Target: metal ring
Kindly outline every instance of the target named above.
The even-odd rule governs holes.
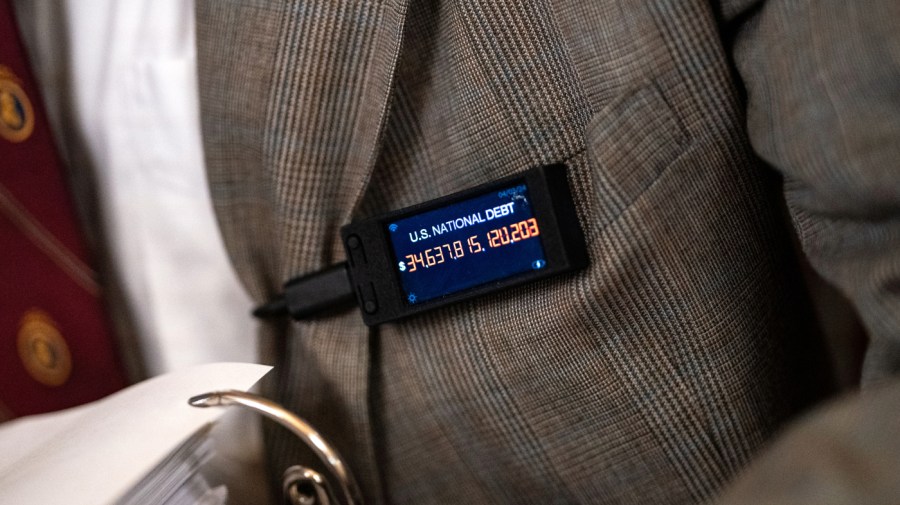
[[[307,422],[284,408],[278,404],[260,396],[239,391],[230,390],[206,393],[189,398],[189,404],[196,407],[230,406],[237,405],[257,412],[277,422],[287,428],[311,448],[330,471],[337,481],[345,504],[350,505],[358,505],[363,504],[360,491],[344,460],[332,446]]]
[[[329,484],[321,474],[311,469],[298,465],[286,468],[283,478],[283,495],[291,505],[330,505],[335,502]]]

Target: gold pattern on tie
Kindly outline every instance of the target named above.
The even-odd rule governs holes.
[[[72,368],[72,360],[68,345],[62,336],[56,324],[46,312],[38,309],[31,309],[23,316],[18,335],[18,352],[24,366],[31,377],[42,384],[53,387],[64,385],[71,374]]]
[[[34,114],[30,100],[20,85],[21,82],[9,68],[0,65],[0,136],[11,142],[22,142],[30,136],[34,128]]]

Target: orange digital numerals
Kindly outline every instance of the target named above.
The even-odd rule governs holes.
[[[445,262],[448,258],[455,260],[460,258],[465,255],[463,243],[460,240],[427,249],[420,253],[407,255],[405,257],[407,261],[405,265],[407,272],[414,272],[419,268],[429,268]],[[469,246],[470,252],[472,252],[472,236],[469,240]],[[480,252],[480,244],[479,248],[476,252]]]
[[[535,237],[540,234],[539,228],[535,217],[530,219],[492,230],[488,234],[488,242],[490,247],[494,248]]]

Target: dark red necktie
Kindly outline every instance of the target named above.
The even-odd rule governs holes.
[[[0,0],[0,419],[57,410],[98,399],[126,385],[125,375],[115,349],[115,340],[99,297],[99,289],[93,272],[88,264],[85,244],[79,233],[73,205],[34,81],[28,65],[10,4],[7,0]]]

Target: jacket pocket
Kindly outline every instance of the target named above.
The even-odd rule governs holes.
[[[664,172],[690,145],[690,137],[659,89],[655,84],[649,83],[644,87],[622,95],[608,104],[593,117],[587,129],[587,153],[594,167],[593,181],[599,197],[603,221],[609,222],[615,219],[651,186]]]

